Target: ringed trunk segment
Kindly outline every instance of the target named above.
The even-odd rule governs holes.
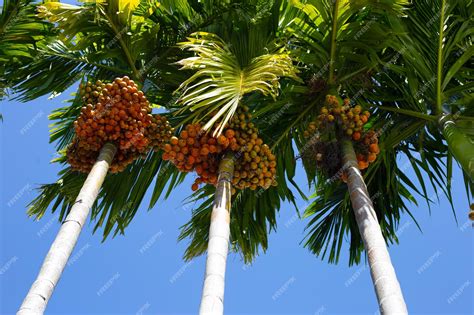
[[[459,130],[456,124],[451,115],[446,115],[441,117],[439,121],[440,127],[447,142],[449,150],[455,158],[460,164],[464,171],[469,177],[474,182],[474,137],[468,135]]]
[[[401,289],[384,240],[376,214],[365,183],[357,164],[355,152],[351,140],[344,140],[342,144],[342,149],[344,168],[348,175],[348,179],[347,183],[353,209],[358,226],[359,231],[367,253],[371,275],[378,301],[381,314],[408,314],[406,306]]]
[[[199,314],[204,315],[214,315],[223,314],[223,308],[225,281],[226,261],[228,252],[230,232],[231,191],[231,184],[233,176],[234,164],[235,158],[232,153],[227,153],[219,163],[218,179],[212,212],[207,253],[206,267],[204,283]]]
[[[117,149],[114,144],[108,143],[103,146],[95,163],[81,189],[70,212],[63,223],[42,265],[39,273],[18,311],[16,315],[30,315],[43,314],[54,289],[58,282],[70,256],[76,244],[80,234],[91,208],[95,201]]]

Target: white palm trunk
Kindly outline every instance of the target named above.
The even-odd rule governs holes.
[[[108,143],[103,146],[96,162],[90,172],[70,212],[63,223],[43,263],[40,271],[35,281],[30,289],[19,310],[17,315],[22,315],[43,314],[55,287],[59,280],[69,258],[76,244],[83,226],[105,178],[116,151],[115,145]]]
[[[388,252],[372,202],[368,193],[367,188],[358,166],[353,146],[351,141],[345,140],[342,145],[343,159],[344,167],[347,173],[348,177],[347,183],[350,195],[352,206],[354,211],[360,234],[363,240],[367,254],[373,283],[377,297],[381,314],[408,314],[406,306],[398,280]]]
[[[223,306],[225,282],[226,261],[228,252],[230,229],[231,193],[231,183],[233,175],[234,163],[234,157],[230,155],[226,155],[219,164],[219,172],[218,179],[211,218],[211,223],[209,233],[205,277],[199,314],[204,315],[214,315],[223,314]]]

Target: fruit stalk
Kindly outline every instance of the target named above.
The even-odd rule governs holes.
[[[355,217],[367,254],[373,283],[379,304],[381,314],[408,314],[406,306],[399,283],[396,276],[377,218],[373,205],[363,178],[359,169],[352,141],[348,140],[342,140],[342,152],[343,164],[348,177],[347,182],[348,188]]]
[[[57,284],[69,258],[76,244],[83,226],[92,206],[94,203],[117,150],[116,145],[107,142],[102,148],[98,157],[75,201],[74,205],[63,223],[43,263],[39,273],[18,311],[17,315],[43,314],[54,289]]]
[[[234,169],[234,156],[231,152],[225,154],[219,165],[218,176],[218,180],[215,195],[214,203],[212,211],[207,254],[205,278],[200,308],[200,314],[223,314],[223,306],[225,282],[225,278],[226,260],[228,252],[230,229],[231,191],[231,185]]]

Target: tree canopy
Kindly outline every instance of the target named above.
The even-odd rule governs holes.
[[[368,126],[378,131],[382,151],[364,175],[384,237],[389,244],[398,242],[396,232],[401,216],[408,215],[415,219],[409,208],[422,197],[429,207],[433,200],[428,194],[428,185],[445,195],[451,203],[452,168],[457,161],[462,165],[468,199],[473,194],[474,154],[472,40],[474,6],[472,0],[436,1],[347,0],[269,1],[258,0],[100,1],[71,5],[58,2],[37,3],[25,0],[6,0],[3,6],[0,22],[0,87],[3,98],[7,95],[22,101],[29,101],[45,95],[55,97],[73,85],[90,80],[110,80],[117,76],[128,75],[141,85],[156,111],[164,113],[178,130],[186,123],[210,116],[209,124],[230,119],[239,104],[248,105],[264,141],[270,145],[277,158],[278,186],[263,190],[241,190],[234,196],[232,205],[231,246],[248,262],[268,247],[268,234],[277,227],[277,213],[284,201],[296,204],[298,195],[311,201],[304,214],[308,221],[304,244],[311,252],[337,263],[345,236],[350,242],[350,263],[360,263],[363,246],[351,207],[346,184],[317,171],[311,162],[301,157],[307,146],[303,134],[311,120],[318,115],[327,94],[344,96],[372,112]],[[102,227],[104,240],[110,235],[123,234],[144,201],[145,193],[150,190],[153,194],[147,208],[152,209],[161,198],[167,198],[186,176],[162,158],[160,152],[150,152],[146,158],[138,159],[121,173],[108,175],[91,212],[96,230]],[[71,170],[66,163],[65,150],[74,135],[73,123],[80,112],[82,103],[78,92],[66,105],[51,112],[51,141],[62,155],[54,161],[65,165],[56,182],[40,186],[37,197],[31,202],[28,213],[39,219],[49,210],[59,211],[61,221],[71,208],[86,177]],[[207,245],[214,187],[208,184],[189,196],[188,201],[198,203],[189,222],[182,227],[180,239],[190,239],[184,258],[190,259],[204,253]],[[315,192],[310,196],[304,196],[294,179],[299,160],[303,165],[309,185]],[[406,167],[398,162],[405,157],[417,176],[414,180],[405,175]]]

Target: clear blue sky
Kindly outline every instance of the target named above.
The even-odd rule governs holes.
[[[204,272],[204,256],[188,264],[181,259],[186,244],[177,242],[179,227],[190,219],[191,209],[183,206],[182,200],[190,191],[191,177],[168,200],[159,202],[149,213],[143,206],[124,235],[101,243],[101,233],[92,234],[92,224],[85,227],[68,266],[50,301],[46,314],[197,314]],[[306,221],[295,220],[295,209],[286,203],[278,214],[279,232],[271,234],[268,252],[259,256],[252,266],[245,266],[239,255],[231,254],[228,258],[225,299],[225,314],[376,314],[377,305],[367,265],[348,267],[346,250],[339,265],[330,265],[311,254],[299,244],[303,237]],[[5,121],[0,124],[1,191],[0,234],[0,314],[14,314],[38,272],[41,263],[60,226],[55,216],[49,213],[38,223],[26,216],[26,206],[35,195],[34,189],[38,184],[54,182],[60,166],[49,163],[55,152],[54,146],[48,143],[48,113],[68,97],[72,89],[53,100],[41,99],[24,104],[16,102],[2,102],[0,109]],[[424,202],[420,201],[420,207],[410,207],[421,224],[422,234],[408,216],[401,218],[399,238],[401,243],[389,249],[411,314],[473,314],[474,279],[473,254],[473,229],[467,218],[468,206],[460,171],[455,169],[453,191],[459,224],[457,225],[446,199],[440,197],[440,203],[433,206],[431,217]],[[297,180],[304,187],[305,180],[300,167]],[[409,176],[414,177],[412,170],[407,170]],[[301,199],[298,206],[303,207],[305,203]]]

